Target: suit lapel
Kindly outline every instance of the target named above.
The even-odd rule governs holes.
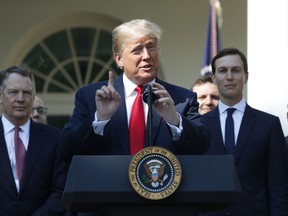
[[[207,125],[207,126],[211,132],[211,142],[210,149],[213,154],[226,154],[225,148],[222,135],[220,122],[219,111],[218,106],[217,108],[210,112],[206,114],[205,113],[205,117],[203,120],[205,125]],[[208,153],[209,155],[209,151],[208,149]]]
[[[239,131],[239,132],[236,144],[236,150],[234,155],[235,159],[236,164],[237,163],[244,148],[255,124],[255,120],[256,120],[254,113],[253,115],[253,110],[250,106],[246,104],[246,108],[244,113]]]
[[[126,105],[125,98],[125,94],[123,82],[123,75],[118,77],[117,77],[114,82],[114,86],[116,90],[121,96],[121,104],[118,110],[111,120],[112,121],[118,122],[112,125],[115,127],[115,132],[122,147],[124,154],[129,155],[130,153],[130,148],[128,144],[127,146],[127,142],[129,145],[129,134],[127,133],[128,129],[127,116]]]
[[[31,120],[30,127],[30,131],[29,142],[27,151],[23,177],[22,180],[20,187],[20,194],[23,189],[24,189],[23,186],[25,187],[26,183],[31,175],[32,169],[33,171],[33,166],[37,161],[38,156],[44,142],[43,139],[45,139],[45,135],[41,129],[32,121]]]
[[[226,154],[225,146],[224,143],[222,135],[220,120],[219,109],[217,108],[212,114],[215,116],[212,118],[216,119],[216,121],[212,121],[211,129],[216,131],[216,136],[214,138],[217,144],[217,150],[219,154]],[[212,141],[213,143],[213,140]]]
[[[18,193],[17,191],[11,165],[10,160],[8,154],[6,143],[4,135],[4,131],[1,119],[0,121],[0,158],[1,156],[0,171],[1,175],[0,180],[3,184],[3,186],[11,189],[13,193]],[[7,182],[9,183],[9,186],[4,184]]]

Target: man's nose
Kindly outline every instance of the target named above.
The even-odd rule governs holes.
[[[17,101],[23,101],[24,100],[24,96],[22,92],[19,92],[17,95]]]
[[[207,96],[205,99],[205,103],[208,104],[212,104],[212,97],[211,96]]]
[[[143,58],[145,59],[150,58],[150,54],[148,49],[145,47],[143,49]]]

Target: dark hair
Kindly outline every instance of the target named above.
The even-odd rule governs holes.
[[[212,75],[214,75],[210,72],[205,73],[203,76],[202,76],[197,79],[194,83],[191,88],[192,91],[193,89],[193,87],[197,85],[200,85],[206,83],[214,83],[212,79]]]
[[[29,77],[32,82],[32,88],[34,92],[36,91],[35,88],[35,79],[33,73],[27,69],[22,67],[12,66],[4,70],[1,70],[0,73],[0,88],[2,92],[5,87],[5,80],[7,80],[10,75],[11,74],[15,73],[24,77]]]
[[[243,63],[244,72],[247,73],[248,73],[248,65],[246,56],[239,50],[236,48],[226,48],[221,50],[213,57],[211,64],[212,70],[212,72],[214,75],[216,71],[215,62],[218,59],[228,55],[239,55]]]

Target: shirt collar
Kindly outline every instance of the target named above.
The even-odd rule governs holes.
[[[236,110],[240,111],[240,112],[244,113],[246,107],[246,103],[244,98],[241,98],[243,99],[236,104],[231,107],[236,108]],[[225,104],[220,100],[219,103],[218,108],[219,106],[219,113],[221,114],[227,110],[225,109],[232,108],[229,106],[228,106]]]
[[[4,131],[4,135],[5,135],[10,132],[10,131],[14,129],[15,125],[14,125],[3,115],[2,114],[2,118],[1,118],[3,126]],[[29,119],[25,124],[20,126],[21,130],[24,131],[25,134],[29,133],[30,121],[31,121],[30,118]]]
[[[133,92],[137,86],[137,85],[130,80],[128,78],[125,74],[124,72],[123,77],[123,81],[125,92],[125,94],[126,98],[130,96]]]
[[[126,75],[124,72],[123,77],[123,81],[125,92],[125,94],[126,98],[130,96],[134,91],[137,86],[137,84],[133,83]],[[150,83],[154,83],[155,81],[155,79],[150,82],[149,81],[149,85]]]

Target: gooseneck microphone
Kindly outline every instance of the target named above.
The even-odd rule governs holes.
[[[142,98],[143,96],[143,101],[149,105],[150,104],[152,105],[156,99],[156,97],[152,90],[152,84],[148,84],[144,86],[143,89],[144,90],[143,93]]]
[[[148,84],[144,86],[143,89],[144,90],[143,93],[142,97],[144,102],[148,104],[148,119],[147,123],[149,135],[149,145],[153,147],[152,138],[152,105],[156,99],[156,97],[154,93],[152,91],[152,84]]]

